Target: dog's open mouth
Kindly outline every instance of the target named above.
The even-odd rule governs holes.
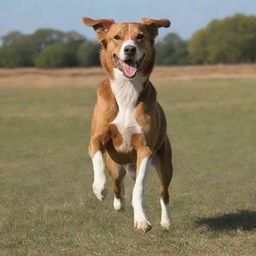
[[[114,56],[116,64],[120,71],[122,71],[124,76],[128,79],[131,79],[135,77],[138,69],[141,64],[142,63],[144,59],[144,55],[137,61],[136,62],[132,59],[129,59],[122,61],[115,55]]]

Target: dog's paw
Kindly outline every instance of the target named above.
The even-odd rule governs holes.
[[[124,210],[125,206],[125,202],[124,198],[117,199],[119,198],[114,197],[113,205],[115,210],[117,211],[121,211]]]
[[[104,184],[103,186],[95,183],[93,183],[93,189],[94,193],[97,198],[98,199],[102,201],[103,200],[104,200],[107,194],[107,190],[104,188]]]
[[[138,230],[140,230],[146,233],[147,232],[151,230],[152,229],[152,225],[151,224],[148,220],[144,219],[140,220],[135,220],[134,223],[134,228]]]
[[[161,223],[161,225],[164,229],[169,230],[170,226],[170,220],[161,220],[160,225]]]

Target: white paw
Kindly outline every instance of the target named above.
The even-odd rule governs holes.
[[[100,185],[96,183],[93,183],[93,189],[94,193],[97,198],[97,199],[101,200],[105,200],[104,199],[106,196],[107,192],[105,188],[104,189],[104,185]]]
[[[162,227],[168,230],[170,226],[170,219],[169,210],[169,206],[168,202],[166,205],[163,200],[164,199],[160,199],[161,209],[162,210],[161,217],[161,221],[160,223]]]
[[[125,207],[125,205],[124,198],[117,199],[119,198],[114,197],[113,205],[115,210],[118,211],[120,211],[124,209]]]
[[[152,225],[151,224],[147,219],[143,219],[137,220],[135,218],[134,223],[134,228],[138,230],[140,230],[146,233],[146,232],[151,230],[152,229]]]
[[[169,230],[170,226],[170,220],[161,220],[161,222],[160,223],[163,228]]]

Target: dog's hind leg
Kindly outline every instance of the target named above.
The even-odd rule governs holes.
[[[118,211],[123,210],[125,206],[125,200],[124,195],[125,197],[125,192],[123,180],[125,176],[126,172],[124,168],[120,165],[113,161],[107,153],[106,158],[106,163],[107,169],[112,179],[112,187],[114,194],[114,198],[113,205],[115,210]]]
[[[160,221],[161,226],[167,229],[169,229],[170,224],[169,207],[169,195],[168,188],[172,178],[173,169],[172,164],[172,155],[171,146],[168,138],[167,135],[165,140],[157,152],[152,162],[156,169],[161,182],[160,196],[161,212],[161,223]]]

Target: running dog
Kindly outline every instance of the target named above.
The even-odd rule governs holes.
[[[147,18],[142,19],[139,23],[116,23],[111,19],[101,19],[95,20],[86,17],[82,20],[88,27],[93,27],[102,46],[100,56],[102,66],[106,74],[106,79],[97,87],[97,101],[93,113],[91,129],[91,138],[89,146],[89,153],[92,160],[94,173],[93,192],[99,200],[103,200],[106,194],[105,186],[106,180],[104,154],[106,158],[106,167],[112,179],[112,186],[114,194],[114,208],[118,211],[124,209],[124,188],[123,179],[127,171],[131,174],[135,181],[132,197],[132,205],[134,209],[134,227],[145,232],[150,230],[152,226],[147,217],[143,205],[143,197],[146,177],[150,163],[156,168],[161,182],[160,198],[161,210],[161,227],[168,229],[170,225],[168,187],[172,178],[172,149],[166,132],[167,126],[164,112],[157,100],[157,93],[149,78],[154,65],[155,56],[154,41],[158,33],[158,29],[162,27],[168,28],[171,24],[167,18],[158,20]]]

